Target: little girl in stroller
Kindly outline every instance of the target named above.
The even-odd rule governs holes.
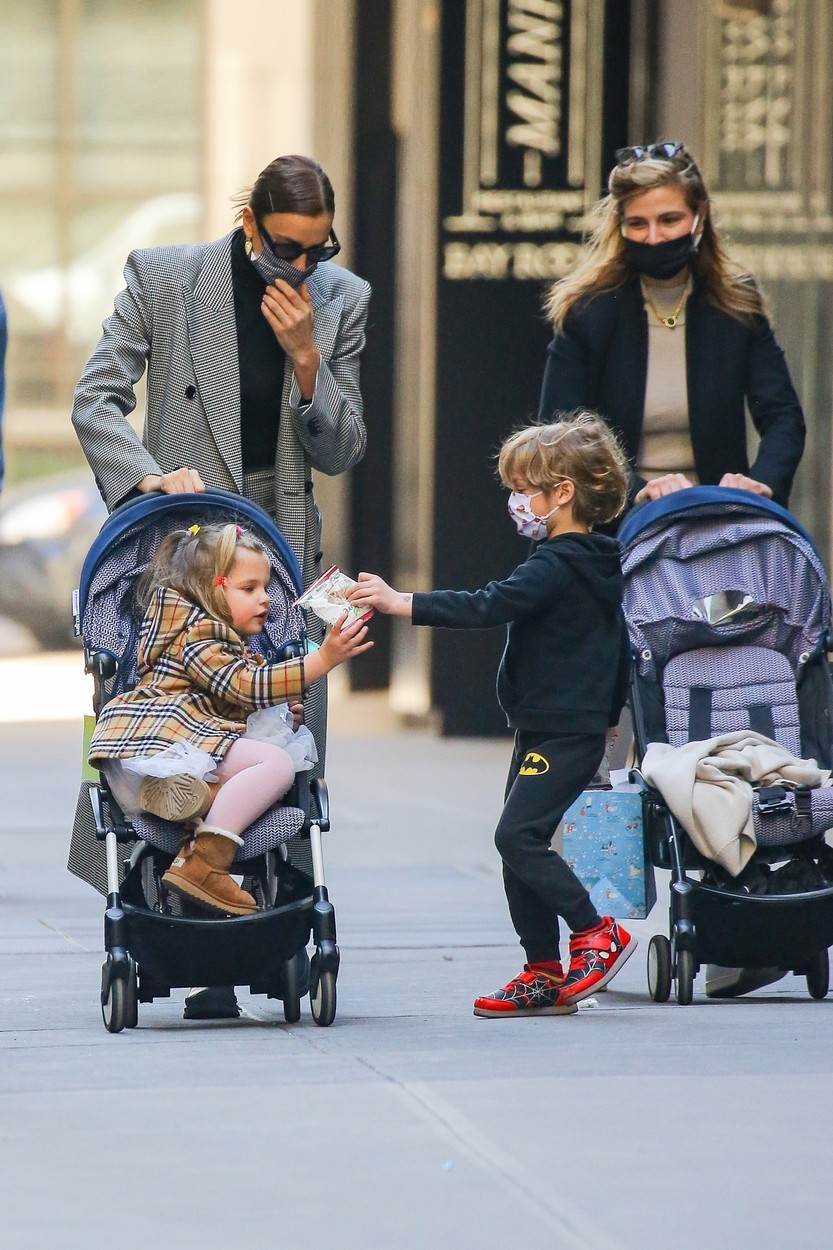
[[[256,910],[255,898],[235,883],[229,872],[245,830],[291,788],[296,769],[290,754],[280,746],[247,735],[246,717],[254,711],[288,702],[298,727],[305,687],[341,663],[372,646],[362,619],[346,624],[346,612],[315,653],[273,664],[248,649],[245,639],[260,634],[269,611],[270,562],[262,544],[250,531],[230,523],[222,525],[195,525],[170,533],[162,542],[139,595],[148,604],[139,634],[137,685],[109,700],[102,710],[91,741],[89,763],[105,772],[116,799],[127,793],[127,771],[143,772],[141,761],[162,756],[184,756],[183,771],[164,776],[149,768],[138,789],[138,808],[168,821],[188,822],[179,850],[162,880],[168,889],[209,911],[225,915],[244,915]]]

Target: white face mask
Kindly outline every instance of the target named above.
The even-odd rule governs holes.
[[[510,494],[507,505],[509,513],[513,520],[520,535],[535,541],[540,541],[547,537],[546,520],[556,513],[562,505],[557,505],[543,516],[538,516],[532,511],[531,500],[544,492],[540,491],[529,494],[514,491]]]

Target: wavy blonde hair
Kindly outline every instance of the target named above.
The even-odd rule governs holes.
[[[232,620],[223,588],[215,579],[229,576],[238,548],[243,548],[260,553],[268,560],[266,549],[254,535],[233,523],[223,525],[208,525],[196,527],[196,534],[190,529],[172,531],[161,543],[153,563],[144,575],[139,588],[139,600],[145,607],[157,588],[171,588],[216,619],[230,625]]]
[[[608,177],[608,192],[591,210],[592,227],[575,269],[569,276],[554,283],[545,299],[545,312],[556,330],[561,329],[571,309],[584,297],[621,288],[634,274],[626,261],[621,226],[627,202],[635,196],[662,186],[677,186],[682,191],[688,208],[698,216],[702,232],[698,249],[690,263],[710,302],[730,315],[740,319],[767,314],[765,303],[753,279],[731,260],[714,219],[710,201],[702,176],[692,156],[683,148],[671,159],[651,157],[615,165]]]
[[[556,422],[527,426],[517,431],[504,441],[498,455],[498,472],[502,485],[511,490],[515,481],[520,480],[539,489],[550,490],[566,479],[572,481],[575,488],[573,514],[576,520],[589,526],[609,523],[623,511],[627,498],[629,475],[627,458],[611,429],[597,414],[581,410],[568,414],[559,414]]]

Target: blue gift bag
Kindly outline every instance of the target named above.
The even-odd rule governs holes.
[[[646,918],[657,899],[653,868],[648,861],[643,833],[642,793],[636,785],[617,788],[585,790],[565,814],[561,828],[563,857],[588,890],[593,903],[600,914],[622,919]]]

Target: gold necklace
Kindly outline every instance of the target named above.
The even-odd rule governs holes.
[[[671,330],[675,329],[678,323],[678,319],[688,294],[688,284],[686,283],[683,288],[680,298],[673,312],[667,317],[662,316],[656,306],[647,289],[643,285],[643,293],[646,300],[659,323]]]

